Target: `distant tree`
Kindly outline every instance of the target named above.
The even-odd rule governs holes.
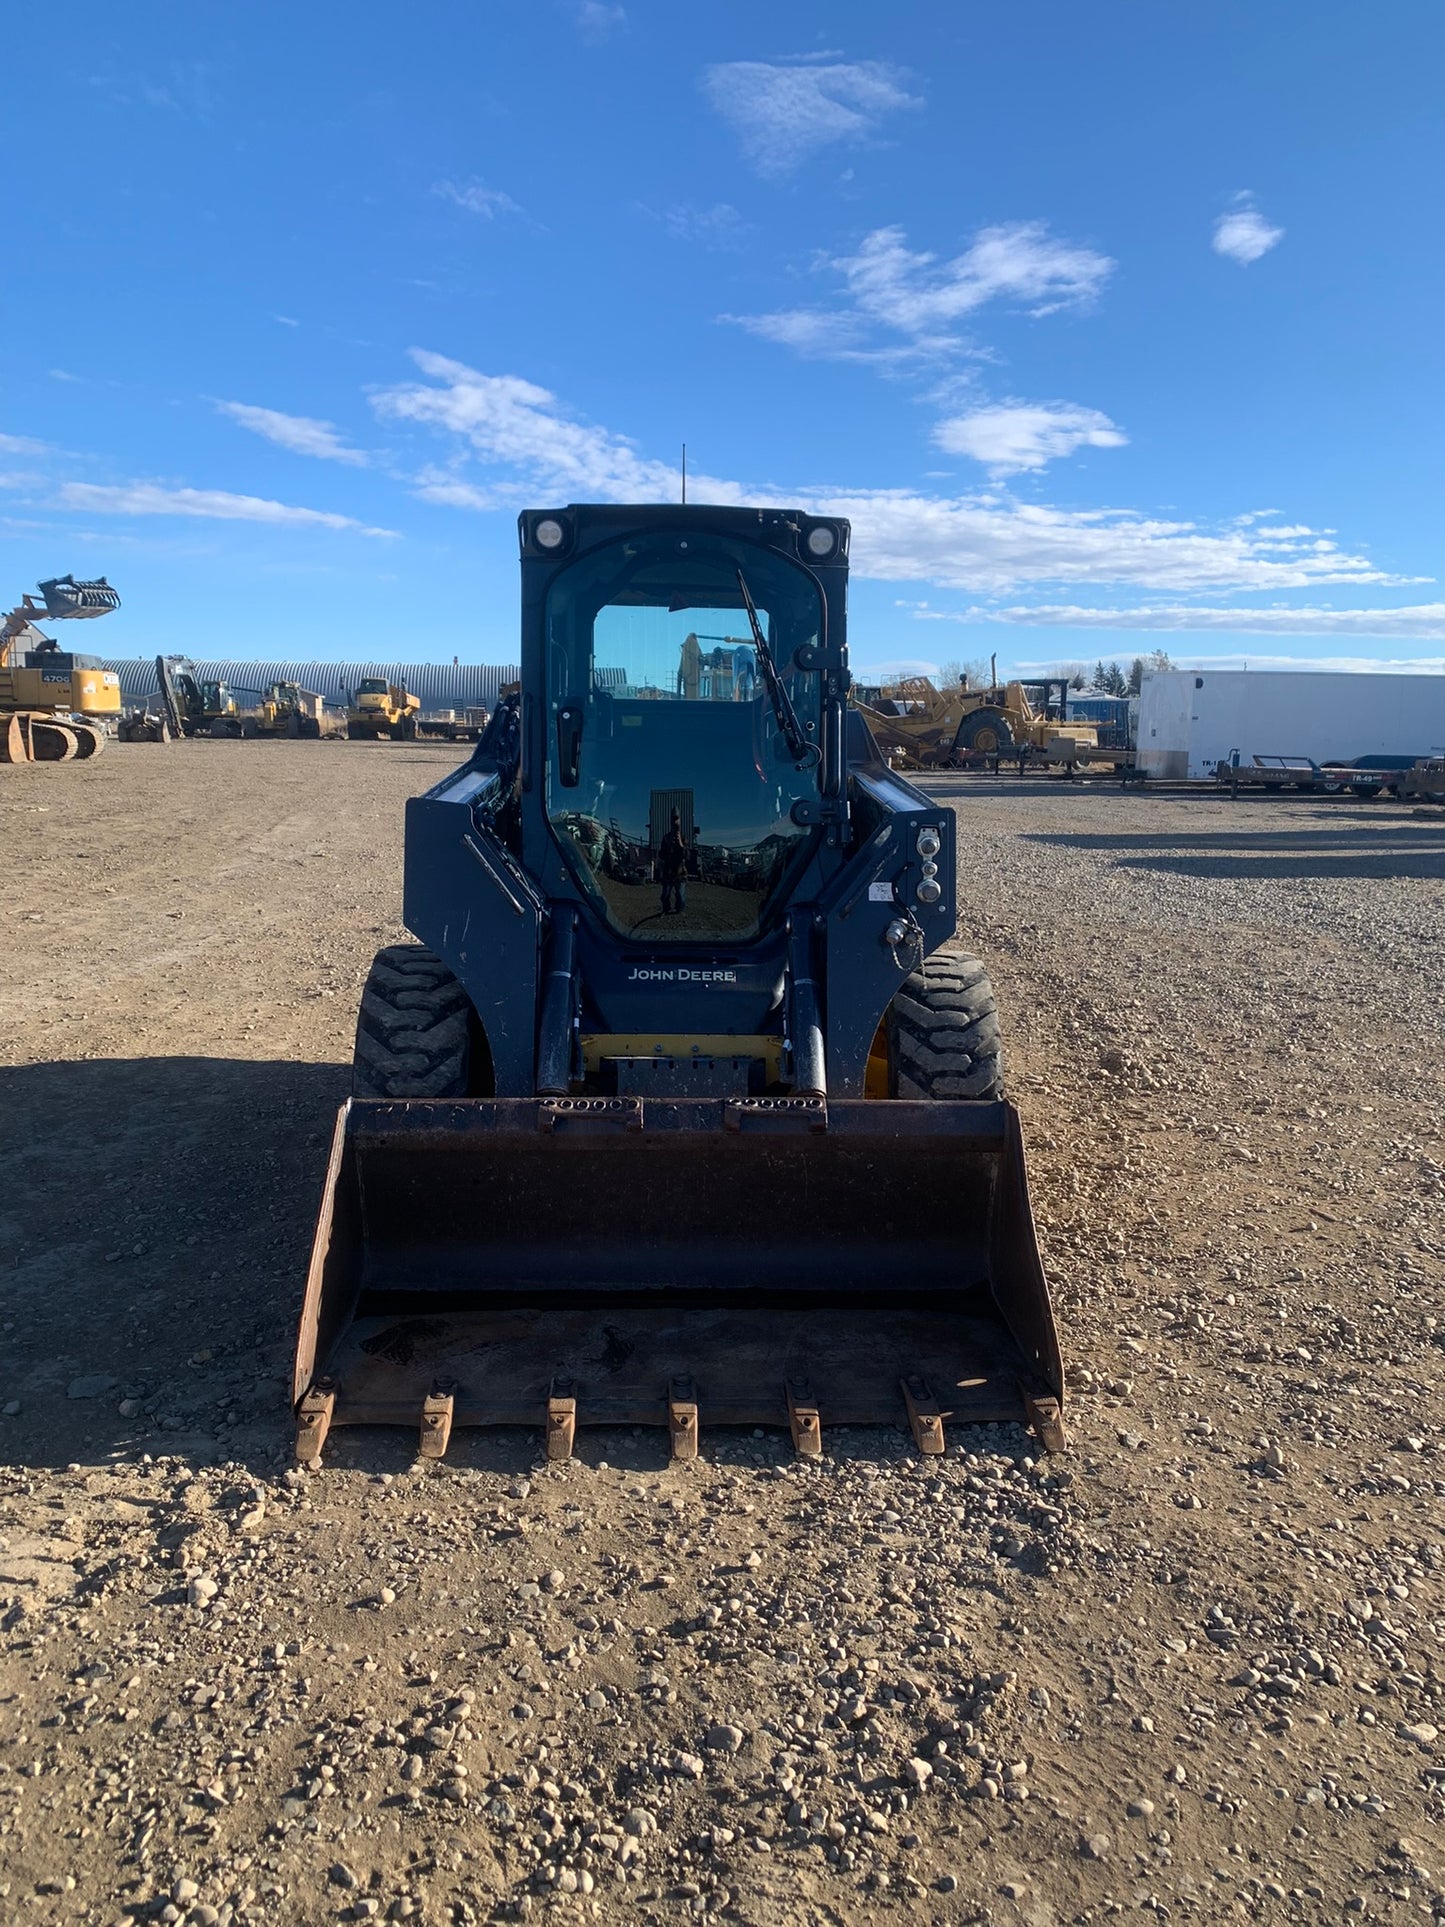
[[[1132,697],[1140,694],[1147,665],[1144,657],[1135,657],[1132,662],[1127,681],[1127,694]]]
[[[1148,668],[1154,671],[1162,672],[1171,670],[1175,667],[1168,653],[1162,649],[1155,649],[1148,658]]]
[[[949,659],[939,664],[938,675],[939,686],[944,689],[958,688],[963,681],[970,689],[987,686],[989,679],[989,663],[985,658],[971,659]]]
[[[1128,683],[1123,671],[1117,662],[1112,662],[1103,668],[1102,692],[1113,697],[1122,697],[1128,694]]]
[[[1101,658],[1096,664],[1094,671],[1091,685],[1094,690],[1103,693],[1107,693],[1108,685],[1108,674],[1104,663]]]
[[[1085,676],[1081,670],[1075,670],[1069,681],[1070,688],[1075,691],[1083,691],[1086,686]]]

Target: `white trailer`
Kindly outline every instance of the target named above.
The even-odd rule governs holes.
[[[1142,685],[1137,738],[1139,767],[1158,780],[1207,779],[1236,752],[1245,766],[1257,755],[1309,758],[1317,764],[1341,764],[1376,756],[1409,760],[1445,754],[1445,674],[1336,673],[1172,670],[1147,674]]]

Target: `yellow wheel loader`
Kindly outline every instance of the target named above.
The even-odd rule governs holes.
[[[941,1453],[952,1425],[1016,1418],[1061,1446],[1062,1364],[1030,1209],[1019,1117],[1003,1093],[999,1020],[985,965],[956,942],[954,815],[891,771],[847,691],[847,522],[777,509],[592,505],[521,515],[522,674],[467,762],[407,805],[403,916],[416,941],[380,950],[361,997],[350,1098],[337,1118],[304,1297],[292,1385],[299,1458],[314,1463],[333,1428],[355,1423],[411,1426],[423,1457],[441,1457],[455,1425],[534,1425],[550,1458],[569,1456],[579,1426],[657,1424],[687,1459],[711,1425],[788,1426],[799,1453],[820,1453],[832,1426],[907,1421],[922,1454]],[[727,635],[726,673],[694,675],[699,636]]]

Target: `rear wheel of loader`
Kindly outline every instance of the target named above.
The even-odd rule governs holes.
[[[352,1095],[368,1098],[440,1098],[490,1095],[492,1078],[489,1057],[463,986],[433,952],[418,944],[389,946],[377,952],[361,999],[353,1062]]]
[[[1003,1095],[1002,1041],[993,989],[984,963],[966,952],[947,945],[928,960],[926,968],[910,975],[897,992],[880,1028],[887,1068],[887,1095],[904,1099],[996,1099]]]
[[[1014,739],[1007,719],[1001,712],[983,709],[964,719],[955,740],[955,752],[985,756],[1008,756],[1014,752]]]

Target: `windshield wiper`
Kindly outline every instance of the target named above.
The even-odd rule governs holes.
[[[741,568],[736,573],[751,630],[754,646],[777,723],[797,766],[801,768],[815,767],[821,760],[821,752],[816,744],[809,742],[803,730],[787,690],[780,677],[769,645],[765,639],[755,606]]]

